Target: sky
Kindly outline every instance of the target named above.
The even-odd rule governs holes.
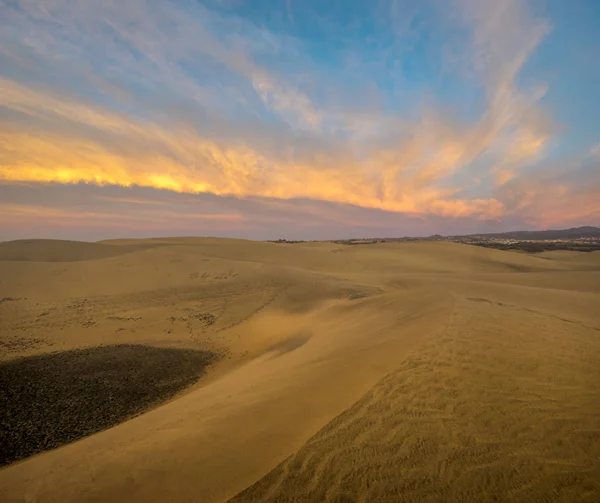
[[[124,237],[181,236],[224,236],[257,239],[335,239],[355,237],[417,236],[600,225],[600,11],[600,2],[589,0],[153,0],[0,0],[0,240],[39,238],[94,240]]]

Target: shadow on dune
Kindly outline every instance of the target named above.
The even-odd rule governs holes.
[[[294,336],[286,339],[273,345],[267,349],[267,352],[275,352],[274,356],[280,356],[295,350],[305,345],[311,338],[311,333],[304,332]]]
[[[0,465],[5,465],[38,453],[58,447],[117,424],[150,408],[169,398],[198,379],[215,357],[212,352],[133,345],[113,345],[21,358],[0,364]]]

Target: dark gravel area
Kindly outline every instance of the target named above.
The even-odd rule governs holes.
[[[28,357],[0,363],[0,466],[5,465],[43,451],[58,447],[117,424],[162,402],[199,379],[208,364],[215,360],[215,354],[204,351],[153,347],[138,345],[114,345]]]

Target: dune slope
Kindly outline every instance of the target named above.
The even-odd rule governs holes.
[[[411,243],[347,246],[324,243],[282,244],[206,238],[172,238],[147,240],[122,240],[91,244],[111,251],[83,259],[77,244],[63,243],[65,261],[0,259],[0,358],[9,361],[22,356],[121,343],[206,350],[223,355],[202,380],[169,402],[131,420],[57,449],[0,469],[0,499],[8,501],[70,502],[96,501],[368,501],[598,501],[600,491],[600,400],[600,290],[600,254],[587,254],[584,261],[571,254],[529,255],[448,243]],[[39,256],[35,241],[20,246],[22,256]]]
[[[93,243],[44,239],[45,240],[20,240],[0,243],[0,260],[9,261],[54,262],[69,262],[100,259],[140,250],[143,246],[127,246],[119,247],[111,246],[100,243]]]
[[[331,422],[287,460],[231,501],[533,501],[597,501],[600,494],[600,406],[596,384],[600,378],[600,329],[521,310],[482,298],[468,298],[458,301],[447,329],[432,341],[420,347],[393,372],[380,381],[359,401]]]

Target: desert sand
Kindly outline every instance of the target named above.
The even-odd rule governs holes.
[[[199,380],[142,414],[64,446],[29,457],[0,469],[0,502],[121,502],[318,501],[457,501],[600,501],[600,253],[550,252],[532,255],[443,242],[403,243],[349,246],[326,243],[285,244],[209,238],[171,238],[87,243],[36,240],[0,243],[0,361],[9,362],[36,355],[124,344],[199,351],[219,355]]]

